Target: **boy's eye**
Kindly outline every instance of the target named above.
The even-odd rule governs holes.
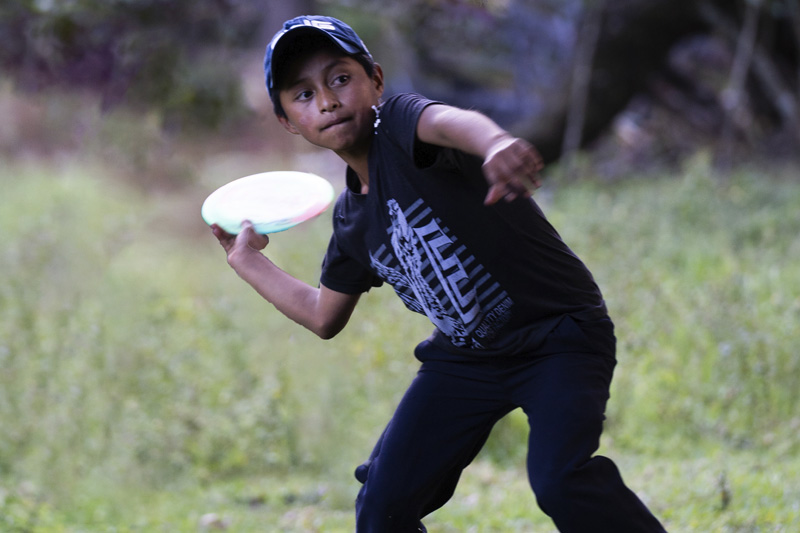
[[[304,90],[306,91],[302,91],[297,94],[295,100],[300,101],[309,99],[313,95],[312,91],[308,90]]]
[[[345,84],[349,80],[350,76],[346,74],[342,74],[337,76],[334,78],[334,84],[340,84],[338,85]]]

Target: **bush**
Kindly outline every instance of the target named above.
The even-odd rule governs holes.
[[[257,4],[220,2],[213,0],[186,2],[167,2],[160,0],[77,0],[66,2],[27,1],[5,2],[0,9],[0,37],[7,46],[0,48],[0,66],[28,91],[55,87],[88,87],[102,95],[103,107],[107,108],[123,102],[137,108],[161,110],[170,127],[216,127],[241,113],[240,77],[235,68],[235,52],[254,43],[264,12]]]

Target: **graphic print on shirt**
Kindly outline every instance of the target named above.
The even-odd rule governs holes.
[[[409,309],[426,315],[440,331],[446,335],[455,346],[477,349],[486,347],[496,335],[499,329],[509,321],[512,301],[503,289],[463,246],[459,246],[455,237],[432,216],[431,211],[420,199],[404,212],[393,198],[386,202],[392,226],[386,229],[390,237],[391,249],[384,244],[370,254],[371,264],[377,273],[391,285]]]

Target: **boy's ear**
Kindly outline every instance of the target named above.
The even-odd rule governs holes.
[[[382,68],[379,63],[374,64],[373,78],[373,82],[378,93],[378,97],[382,95],[384,90],[384,80]]]
[[[286,116],[278,116],[277,118],[279,122],[289,133],[297,135],[299,134],[299,131],[291,124]]]

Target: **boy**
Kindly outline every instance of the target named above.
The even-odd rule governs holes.
[[[288,21],[267,47],[265,70],[267,85],[279,121],[287,131],[334,152],[347,163],[347,185],[335,204],[332,233],[318,287],[309,286],[281,270],[261,253],[269,238],[255,234],[249,224],[235,237],[213,227],[233,270],[282,313],[327,340],[344,328],[361,294],[388,281],[409,309],[428,315],[435,327],[433,334],[415,348],[421,368],[367,461],[355,470],[362,487],[356,502],[357,531],[379,533],[425,531],[421,519],[451,498],[462,470],[473,460],[498,420],[519,406],[526,412],[531,427],[528,462],[529,478],[539,505],[562,532],[652,532],[664,529],[623,482],[613,462],[596,455],[615,359],[615,337],[600,291],[583,263],[569,250],[530,197],[529,189],[538,187],[542,160],[532,145],[510,135],[485,116],[404,93],[382,103],[383,73],[352,28],[334,18],[305,16]]]

